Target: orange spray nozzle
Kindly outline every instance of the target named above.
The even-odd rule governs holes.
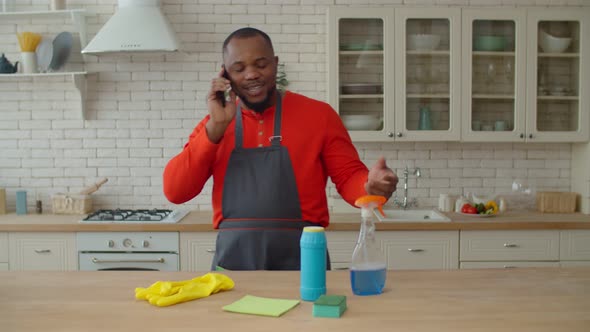
[[[387,200],[385,197],[376,195],[367,195],[359,197],[355,202],[356,207],[366,208],[377,208],[381,215],[385,217],[385,214],[382,207],[383,205]]]

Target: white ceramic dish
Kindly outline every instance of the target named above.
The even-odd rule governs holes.
[[[364,83],[351,83],[347,84],[343,84],[341,87],[341,94],[375,94],[382,93],[382,85],[378,84]]]
[[[47,38],[43,38],[37,47],[36,51],[37,61],[38,69],[39,67],[39,72],[43,73],[48,71],[50,65],[53,57],[53,41]]]
[[[433,34],[409,34],[407,42],[407,46],[408,50],[434,50],[439,47],[440,41],[440,36]]]
[[[343,123],[348,130],[376,130],[380,129],[382,125],[382,121],[380,117],[372,115],[362,114],[352,114],[350,115],[341,115]]]
[[[466,216],[480,218],[484,218],[493,217],[497,215],[497,213],[495,214],[471,214],[459,212],[461,214]]]
[[[73,38],[71,33],[67,32],[62,32],[57,35],[53,41],[53,56],[49,68],[54,71],[56,71],[63,67],[67,61],[70,55],[73,43]]]
[[[571,42],[571,38],[565,38],[555,37],[547,33],[543,29],[539,29],[539,45],[544,52],[551,53],[561,53],[565,51],[569,47]]]

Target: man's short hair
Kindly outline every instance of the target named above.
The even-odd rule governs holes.
[[[273,52],[274,54],[274,49],[270,37],[264,32],[258,29],[250,27],[245,27],[237,30],[231,33],[224,41],[222,51],[225,56],[227,50],[227,46],[231,40],[235,38],[238,39],[248,38],[252,37],[259,36],[263,37]]]

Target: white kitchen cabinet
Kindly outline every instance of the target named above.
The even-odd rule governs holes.
[[[395,12],[395,76],[400,79],[395,80],[395,109],[394,138],[398,141],[456,141],[460,140],[461,57],[461,12],[459,8],[397,8]]]
[[[86,12],[84,9],[71,9],[69,10],[39,11],[17,12],[0,12],[0,26],[11,24],[13,25],[26,24],[30,24],[30,19],[53,19],[57,20],[67,18],[71,19],[75,32],[78,36],[81,49],[85,47],[87,43]],[[39,73],[23,74],[25,73],[5,74],[0,74],[0,80],[6,80],[17,79],[25,77],[34,78],[38,78],[64,76],[70,78],[80,96],[81,103],[80,108],[82,120],[85,118],[86,110],[86,99],[87,83],[86,78],[88,73],[84,71],[59,71],[57,72]]]
[[[459,231],[380,231],[375,234],[379,246],[384,255],[388,269],[396,270],[409,269],[458,269]],[[350,268],[351,260],[358,236],[358,232],[327,232],[328,248],[330,255],[333,270]]]
[[[217,232],[180,232],[180,264],[181,271],[210,271],[215,252],[216,244]]]
[[[392,8],[357,8],[333,7],[328,9],[328,60],[329,72],[328,101],[340,115],[351,136],[354,141],[368,141],[393,140],[394,122],[394,83],[398,77],[394,71],[394,13]]]
[[[586,261],[590,266],[590,230],[562,230],[560,233],[560,259],[563,264],[567,264],[568,261],[575,262],[581,262]]]
[[[8,261],[9,257],[9,248],[8,237],[8,233],[0,233],[0,271],[5,271],[9,270],[9,265]]]
[[[397,231],[395,232],[378,232],[377,237],[380,242],[386,257],[388,269],[396,270],[411,269],[457,269],[459,260],[459,231]]]
[[[349,269],[350,267],[352,256],[358,237],[359,232],[331,231],[327,231],[326,235],[328,251],[330,256],[331,266],[332,270],[336,270]]]
[[[558,230],[499,230],[495,231],[491,230],[466,230],[461,231],[460,242],[460,260],[462,264],[465,262],[486,262],[495,261],[499,262],[510,261],[553,261],[557,262],[559,259],[559,242],[560,238]]]
[[[590,37],[589,16],[588,10],[554,9],[463,9],[463,58],[471,61],[464,61],[463,84],[463,107],[462,141],[555,142],[576,142],[588,140],[589,111],[588,96],[581,93],[588,90],[588,82],[582,78],[588,77],[590,68],[581,64],[586,63],[590,49],[586,43],[580,42]],[[570,45],[564,51],[554,52],[544,51],[540,44],[544,45],[541,30],[556,35],[571,37]]]
[[[14,233],[9,233],[9,265],[11,271],[39,270],[66,271],[78,270],[78,255],[76,247],[76,240],[75,233],[41,232],[16,232]]]
[[[527,58],[526,47],[526,10],[511,8],[509,9],[463,9],[462,13],[463,79],[463,95],[462,106],[463,112],[462,141],[525,141],[526,65]]]
[[[562,9],[558,10],[548,9],[530,9],[527,14],[527,35],[528,39],[527,56],[527,71],[526,140],[536,142],[574,142],[589,141],[589,124],[590,103],[588,91],[590,91],[590,65],[590,46],[587,41],[590,37],[590,9]],[[551,36],[565,37],[571,39],[564,50],[548,50],[541,47],[546,41],[555,37]]]
[[[561,262],[555,261],[488,261],[484,262],[461,262],[460,267],[462,269],[470,269],[493,268],[503,268],[507,269],[512,268],[538,267],[559,267]]]
[[[329,73],[328,100],[340,115],[354,141],[407,141],[458,140],[460,135],[460,10],[448,8],[422,8],[418,9],[386,8],[336,8],[329,8],[328,31],[329,38],[328,53]],[[413,43],[415,35],[428,35],[436,41],[425,46]]]

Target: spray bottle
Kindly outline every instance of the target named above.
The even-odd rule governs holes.
[[[386,263],[382,252],[378,246],[375,237],[374,210],[376,208],[384,215],[382,205],[386,202],[386,198],[381,196],[368,195],[361,197],[355,201],[355,205],[361,208],[361,219],[362,221],[359,236],[353,253],[350,273],[350,277],[352,290],[355,295],[376,295],[381,294],[385,284],[386,276]]]

